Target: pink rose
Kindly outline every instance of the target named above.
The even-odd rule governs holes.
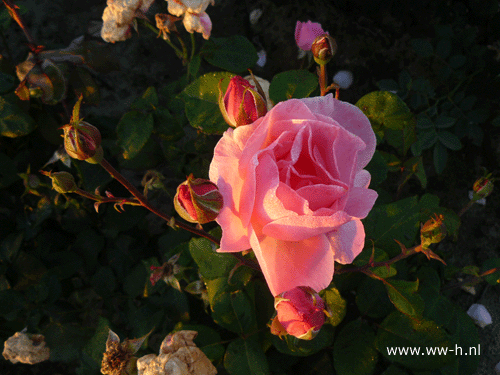
[[[297,21],[296,25],[295,34],[295,39],[298,47],[303,50],[307,51],[311,50],[312,44],[316,37],[326,34],[330,33],[323,31],[321,24],[317,23],[314,23],[310,21],[304,22]]]
[[[225,94],[222,94],[219,84],[219,106],[224,119],[230,126],[235,127],[250,124],[267,113],[267,108],[266,101],[250,83],[249,81],[239,76],[233,76],[230,81]]]
[[[363,248],[365,235],[361,221],[371,209],[378,194],[368,188],[371,176],[364,168],[373,156],[377,140],[368,119],[356,106],[335,99],[330,95],[303,99],[291,99],[278,104],[265,115],[249,125],[227,130],[215,148],[209,174],[212,182],[216,183],[225,202],[216,220],[223,230],[219,252],[236,252],[253,249],[273,296],[300,286],[307,286],[319,291],[327,287],[332,279],[335,261],[344,264],[351,263]]]
[[[309,340],[313,338],[319,331],[325,321],[325,303],[315,291],[307,287],[297,287],[289,291],[283,293],[279,296],[275,298],[275,308],[277,312],[277,319],[287,334],[294,336],[300,339]],[[277,334],[283,334],[281,331]]]

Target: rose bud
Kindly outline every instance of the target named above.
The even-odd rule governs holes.
[[[231,80],[225,94],[223,95],[219,81],[219,106],[222,114],[226,122],[233,127],[250,124],[267,113],[267,107],[265,98],[250,84],[250,82],[239,76],[234,76]]]
[[[76,124],[68,124],[62,127],[64,134],[64,146],[66,151],[70,157],[81,160],[85,160],[91,158],[97,154],[101,144],[101,136],[99,131],[95,126],[83,121]]]
[[[187,180],[178,186],[176,194],[174,198],[174,205],[175,209],[180,216],[187,221],[194,223],[204,224],[209,222],[215,220],[223,204],[223,198],[216,185],[212,182],[206,179],[196,178],[195,179],[192,174],[187,177]]]
[[[325,321],[325,303],[317,293],[311,287],[297,287],[289,291],[283,293],[279,296],[275,297],[275,308],[277,312],[277,318],[282,327],[286,330],[287,333],[300,339],[306,340],[310,340],[316,336]]]
[[[311,50],[316,63],[320,65],[324,65],[330,61],[335,54],[337,50],[337,44],[334,38],[326,34],[316,37],[312,44]]]
[[[494,186],[493,181],[494,179],[491,178],[491,173],[483,177],[480,178],[474,183],[473,188],[473,200],[478,200],[482,198],[485,198],[490,195],[493,190]]]
[[[52,173],[52,172],[41,171],[39,172],[51,178],[52,182],[52,188],[60,193],[69,193],[74,192],[78,190],[76,183],[73,176],[67,172],[56,172]]]

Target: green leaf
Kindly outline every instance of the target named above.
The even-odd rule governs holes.
[[[71,71],[69,78],[69,82],[73,88],[77,97],[83,94],[83,100],[86,105],[98,105],[100,100],[99,88],[94,79],[87,69],[81,67],[77,67]]]
[[[454,355],[432,355],[426,352],[427,348],[435,349],[436,348],[453,348],[451,337],[441,328],[436,323],[424,319],[414,320],[399,312],[393,312],[381,323],[377,334],[376,345],[379,352],[389,361],[398,363],[406,367],[417,370],[428,370],[437,369],[453,361]],[[397,351],[400,350],[407,350],[406,354]],[[396,349],[396,353],[392,352],[388,352]],[[414,350],[413,354],[409,351]],[[418,351],[419,354],[414,354]]]
[[[364,221],[364,225],[367,239],[372,239],[374,242],[374,246],[382,249],[388,253],[391,258],[401,253],[401,249],[394,239],[398,240],[408,247],[414,245],[415,237],[419,229],[419,209],[418,202],[416,197],[411,197],[389,204],[374,207]]]
[[[99,371],[101,363],[102,362],[103,354],[106,350],[106,341],[109,333],[110,327],[110,323],[105,317],[99,316],[96,329],[92,338],[88,341],[82,351],[89,356],[93,361],[92,365]]]
[[[188,72],[190,80],[193,80],[197,78],[199,70],[201,63],[201,58],[199,54],[196,54],[190,62],[188,68]]]
[[[419,129],[429,129],[434,127],[434,124],[429,117],[428,117],[424,115],[423,116],[419,116],[417,119],[416,127]]]
[[[44,329],[43,333],[45,337],[47,345],[50,349],[50,361],[56,361],[69,362],[75,360],[79,357],[80,350],[86,341],[82,331],[82,327],[71,324],[62,324],[58,322],[51,323]]]
[[[224,94],[233,74],[226,72],[218,72],[216,73],[207,73],[197,79],[186,87],[179,95],[185,104],[185,111],[191,126],[208,134],[221,134],[229,128],[221,114],[218,103],[219,93],[219,83],[222,79],[221,85],[221,89]]]
[[[35,129],[36,125],[32,118],[15,104],[0,96],[0,135],[3,136],[13,138],[26,135],[33,131]]]
[[[446,165],[448,156],[446,148],[442,144],[442,143],[437,142],[435,145],[433,152],[434,167],[435,167],[437,173],[440,174],[442,173]]]
[[[153,130],[154,122],[152,113],[144,113],[134,110],[124,114],[117,125],[118,144],[123,148],[123,157],[126,159],[132,159],[140,152],[150,137]]]
[[[455,367],[459,370],[453,373],[460,375],[467,375],[475,373],[481,357],[480,355],[485,348],[479,347],[480,343],[478,330],[469,316],[459,308],[455,306],[453,310],[448,312],[452,317],[449,324],[444,327],[451,333],[456,344],[451,348],[457,350],[451,357],[458,362]],[[460,355],[457,354],[458,350],[458,346],[461,351]]]
[[[376,150],[371,160],[365,169],[369,171],[371,176],[371,180],[370,185],[372,188],[377,186],[386,180],[388,172],[388,168],[384,158],[378,150]]]
[[[209,63],[215,66],[228,71],[237,73],[244,72],[248,69],[253,67],[258,60],[257,51],[251,42],[243,36],[237,35],[233,35],[229,37],[219,38],[211,37],[204,45],[200,53],[201,56]]]
[[[285,101],[292,98],[305,98],[312,94],[318,85],[318,80],[317,76],[305,70],[292,70],[276,74],[273,78],[269,90],[269,96],[273,103],[277,104],[278,102]]]
[[[155,87],[151,86],[146,89],[146,90],[140,98],[137,98],[132,104],[130,109],[143,112],[148,111],[152,111],[150,110],[156,111],[159,102]]]
[[[341,295],[337,288],[333,287],[328,288],[323,290],[320,294],[324,301],[326,305],[329,312],[330,316],[327,316],[327,320],[332,326],[336,326],[340,324],[344,318],[346,313],[346,306],[347,304],[345,300]]]
[[[424,308],[424,300],[417,294],[419,282],[417,281],[413,282],[402,280],[390,280],[381,280],[383,281],[391,301],[398,310],[405,314],[416,318],[422,315]]]
[[[370,375],[374,373],[378,358],[378,353],[375,346],[375,334],[368,324],[360,319],[351,322],[344,326],[337,336],[334,345],[333,353],[335,370],[338,375]]]
[[[365,277],[357,289],[356,298],[356,304],[362,316],[367,316],[373,318],[381,318],[387,316],[394,308],[382,283],[369,277]]]
[[[237,290],[229,283],[227,277],[222,277],[217,279],[206,281],[208,296],[211,307],[213,320],[221,326],[235,333],[241,334],[254,332],[257,328],[254,303],[251,297],[246,290]],[[250,288],[249,291],[254,290]]]
[[[437,136],[440,142],[449,149],[456,151],[460,150],[462,147],[462,145],[460,141],[456,135],[448,131],[442,130],[444,131],[439,131],[437,132]]]
[[[355,266],[360,267],[365,265],[369,263],[373,253],[373,262],[379,262],[384,261],[389,259],[389,258],[386,252],[378,248],[365,247],[365,248],[355,259],[353,263]],[[395,268],[391,265],[387,267],[383,266],[372,268],[369,270],[379,277],[386,278],[394,276],[397,272]]]
[[[492,269],[496,268],[500,268],[500,258],[494,258],[490,259],[487,259],[483,264],[481,268],[481,273],[483,273]],[[496,271],[485,276],[484,275],[484,280],[488,282],[488,283],[492,285],[496,285],[500,283],[500,270]]]
[[[442,129],[451,127],[452,126],[455,124],[456,120],[455,118],[443,115],[441,115],[436,119],[436,121],[435,123],[437,127]]]
[[[369,119],[376,134],[378,134],[381,138],[385,138],[389,144],[397,149],[400,154],[405,155],[409,148],[415,141],[416,137],[415,132],[416,122],[414,117],[407,106],[397,95],[387,91],[376,91],[363,96],[356,104]]]
[[[129,297],[134,298],[138,297],[143,293],[145,285],[148,281],[148,273],[146,269],[142,263],[134,265],[136,266],[128,272],[123,281],[123,288]]]
[[[198,266],[200,274],[202,275],[204,279],[211,280],[223,277],[227,277],[232,269],[234,268],[238,260],[229,254],[216,252],[216,247],[208,240],[204,238],[193,238],[189,243],[189,250],[191,255]]]
[[[250,375],[261,374],[263,375],[270,374],[270,372],[266,357],[260,344],[257,340],[256,336],[251,336],[244,339],[242,338],[238,338],[230,343],[227,349],[224,359],[224,366],[230,375]]]
[[[108,296],[115,290],[116,286],[116,278],[111,268],[107,266],[103,266],[91,277],[91,282],[93,286],[97,293],[104,297]]]
[[[417,39],[412,39],[411,42],[412,47],[419,56],[424,58],[432,56],[434,52],[432,44],[427,40],[426,39],[416,38]]]

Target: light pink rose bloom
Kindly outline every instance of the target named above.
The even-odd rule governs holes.
[[[364,247],[365,232],[361,219],[367,216],[377,197],[377,192],[368,189],[371,177],[364,168],[373,156],[377,140],[368,119],[356,106],[335,99],[329,93],[327,96],[302,99],[292,99],[278,104],[265,115],[249,125],[227,130],[215,148],[209,174],[212,182],[216,183],[224,199],[224,205],[216,219],[223,231],[219,252],[236,252],[253,249],[273,296],[300,286],[307,286],[319,291],[327,287],[332,280],[335,261],[344,264],[351,263]]]
[[[208,14],[204,12],[200,14],[186,12],[183,19],[183,24],[186,30],[190,33],[196,32],[201,33],[204,39],[208,40],[211,34],[212,24]]]
[[[209,4],[214,5],[214,0],[167,0],[168,4],[168,12],[176,16],[181,16],[186,12],[199,14],[205,12],[205,11]]]
[[[297,21],[296,25],[295,34],[295,39],[298,47],[305,51],[311,51],[312,44],[316,37],[326,34],[330,33],[323,31],[321,24],[312,22],[311,21],[303,22]]]

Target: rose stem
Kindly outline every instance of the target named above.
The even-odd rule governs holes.
[[[100,164],[108,173],[125,187],[141,204],[141,205],[149,210],[166,221],[171,222],[172,218],[170,217],[151,205],[143,195],[127,180],[105,159],[103,159]],[[205,238],[211,241],[217,245],[221,245],[220,244],[219,240],[202,230],[197,229],[176,220],[175,219],[174,225],[180,228]]]
[[[321,96],[325,96],[327,92],[327,79],[326,64],[320,64],[319,80],[320,86]]]
[[[406,250],[400,254],[389,260],[380,262],[374,262],[366,264],[360,267],[350,268],[346,268],[335,271],[335,274],[340,274],[350,272],[363,272],[370,268],[372,268],[384,266],[388,266],[398,261],[408,257],[418,252],[416,249],[422,245],[417,245],[412,248]]]

